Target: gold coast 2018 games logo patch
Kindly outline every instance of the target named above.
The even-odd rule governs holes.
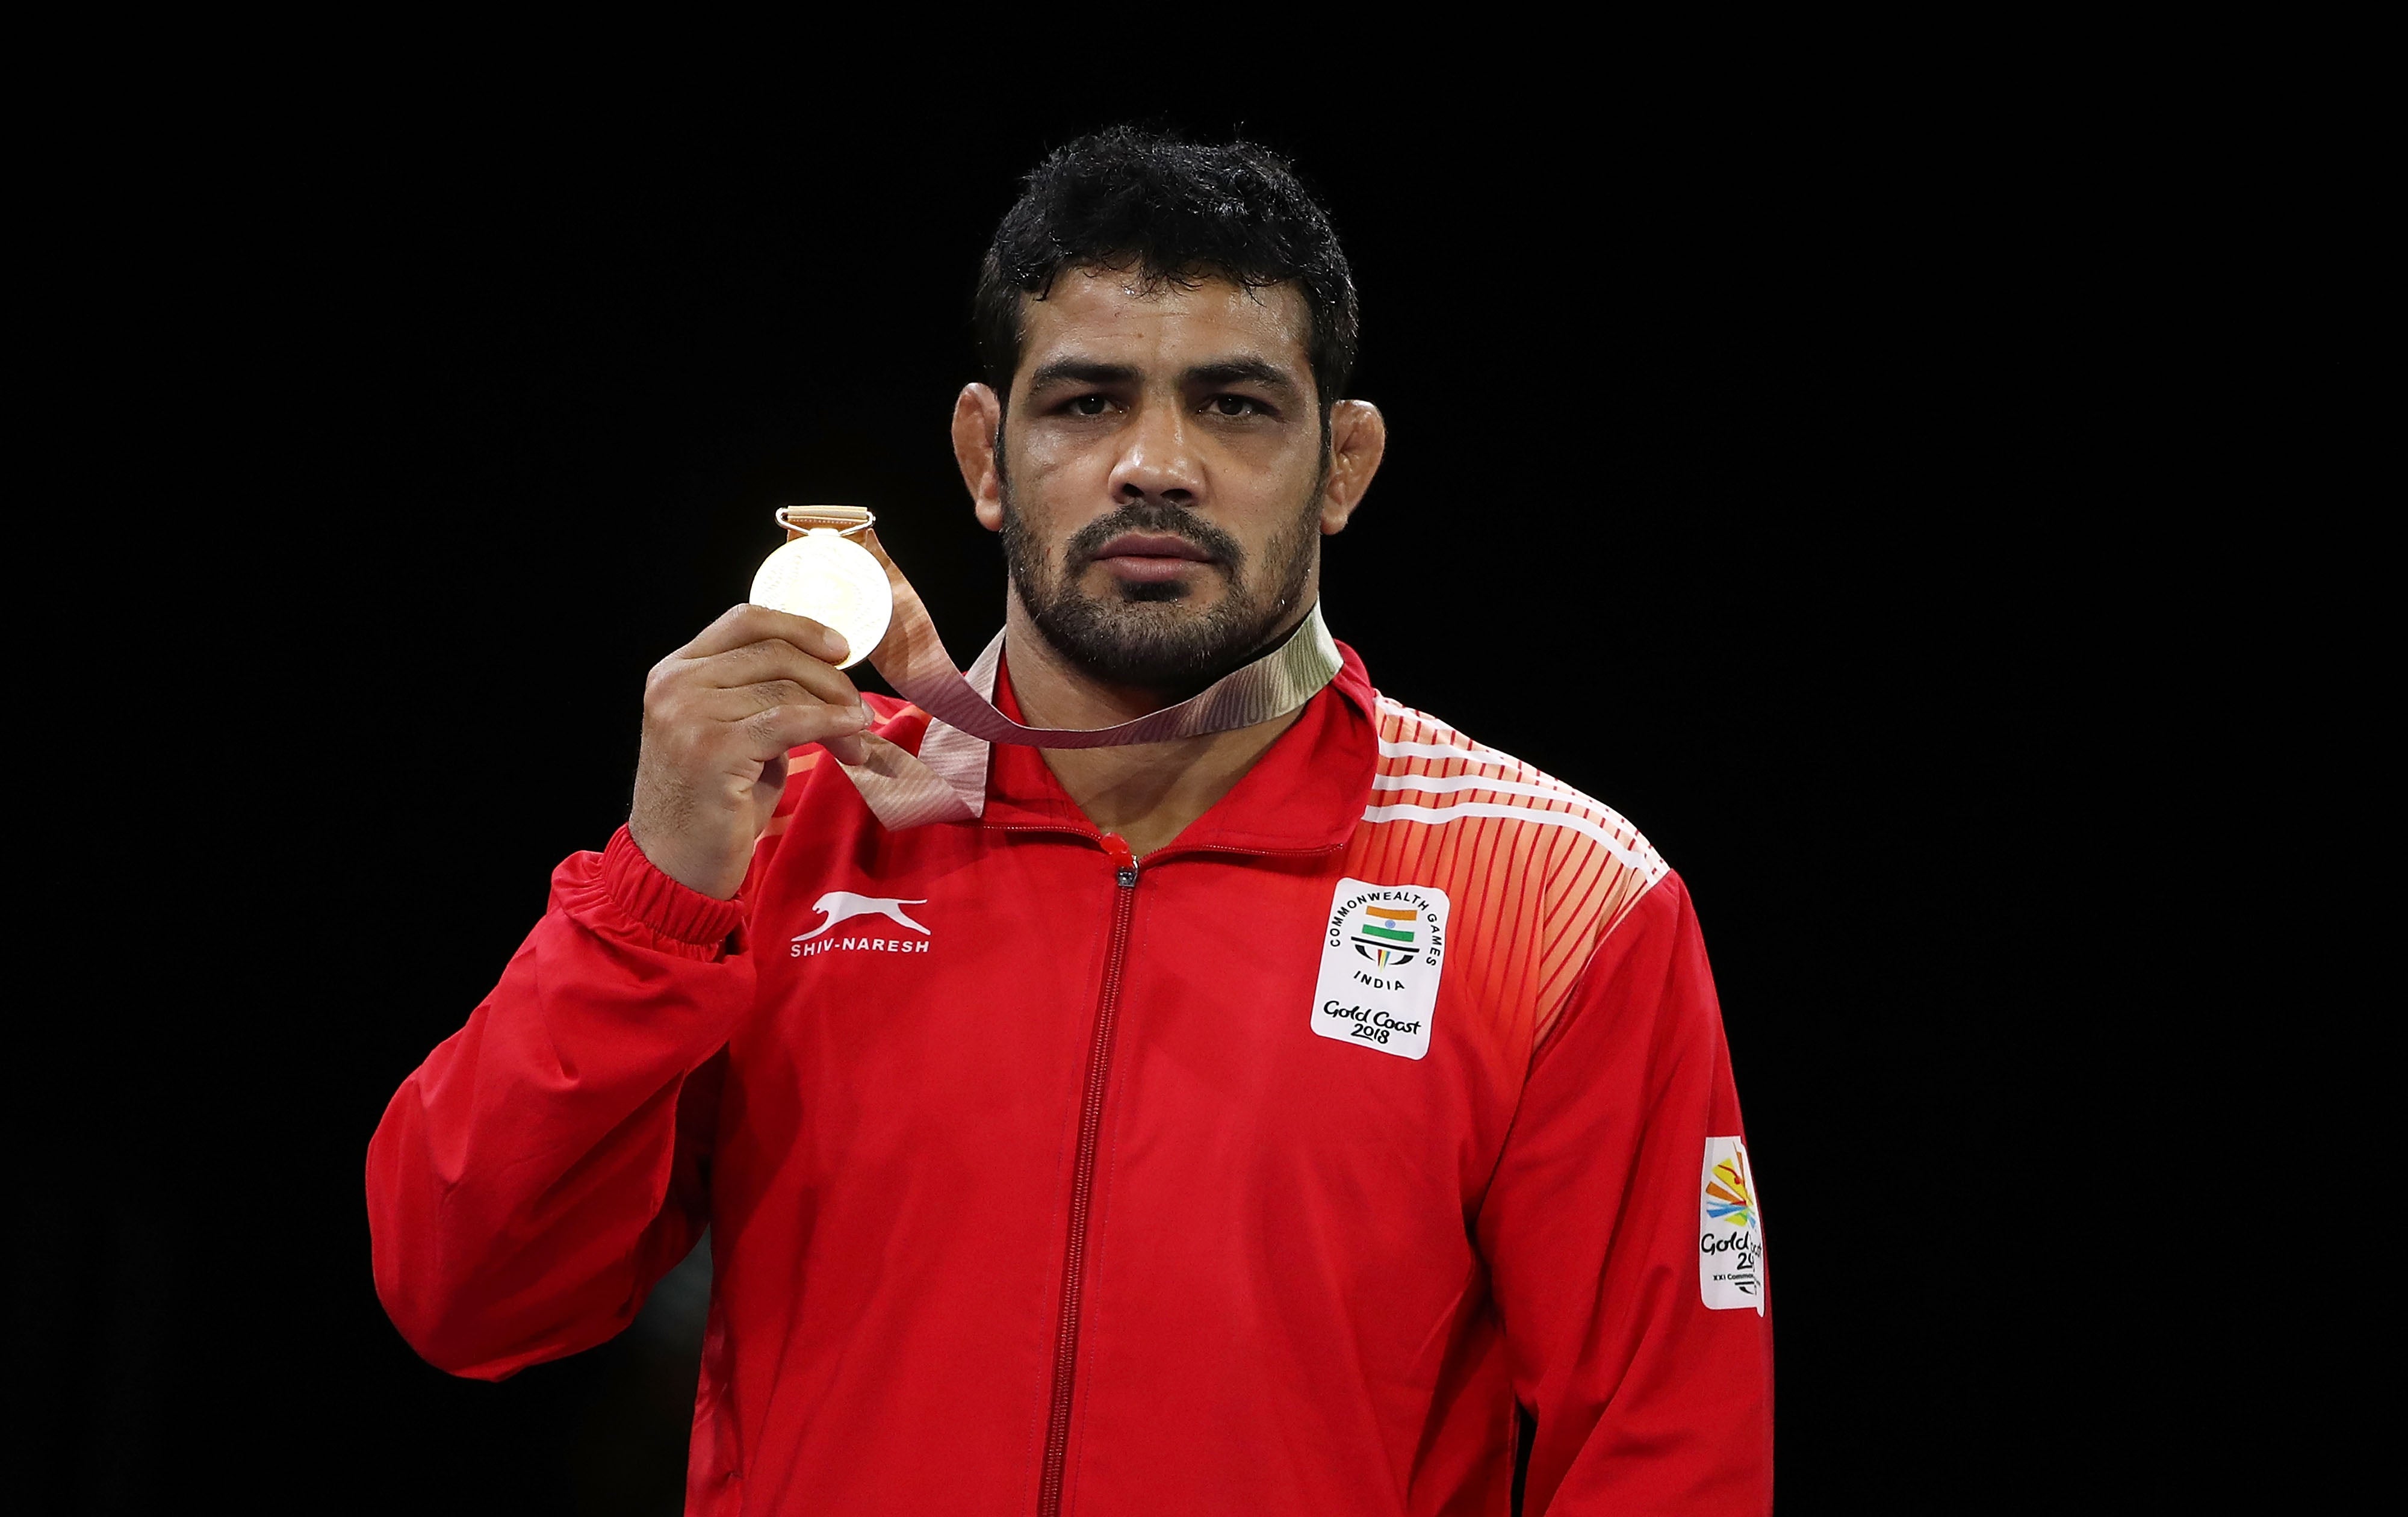
[[[1352,879],[1340,880],[1326,925],[1323,955],[1311,1020],[1318,1035],[1418,1061],[1428,1052],[1431,1021],[1445,955],[1449,902],[1445,893],[1433,887],[1377,884]]]
[[[1707,1138],[1700,1183],[1698,1265],[1702,1305],[1713,1309],[1753,1309],[1761,1315],[1764,1309],[1763,1240],[1760,1205],[1743,1138],[1737,1136]]]

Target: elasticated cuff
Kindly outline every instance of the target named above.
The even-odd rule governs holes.
[[[664,937],[698,946],[717,947],[742,923],[741,899],[723,901],[690,889],[652,866],[624,824],[613,835],[602,857],[603,884],[613,901],[632,918]]]

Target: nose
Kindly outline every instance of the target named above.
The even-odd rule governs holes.
[[[1110,477],[1109,489],[1115,506],[1153,502],[1192,510],[1200,505],[1204,494],[1203,472],[1193,449],[1182,405],[1175,403],[1150,402],[1142,405],[1123,436],[1124,446]]]

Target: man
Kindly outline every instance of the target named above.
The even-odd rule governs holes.
[[[977,304],[988,379],[963,390],[952,436],[979,521],[1003,536],[1010,585],[1003,657],[977,673],[1002,714],[1041,728],[1097,728],[1303,670],[1297,699],[1235,727],[1127,747],[985,747],[908,705],[854,692],[841,638],[807,619],[739,606],[652,671],[632,814],[603,852],[573,855],[555,874],[550,909],[486,1001],[394,1096],[368,1157],[377,1284],[394,1322],[432,1363],[488,1379],[608,1339],[710,1225],[716,1270],[690,1459],[691,1512],[1501,1513],[1507,1510],[1520,1404],[1534,1415],[1528,1511],[1756,1512],[1770,1507],[1770,1338],[1753,1181],[1702,944],[1684,887],[1626,821],[1584,794],[1376,693],[1359,661],[1320,631],[1318,538],[1344,528],[1382,461],[1383,421],[1343,391],[1356,339],[1352,278],[1325,217],[1272,156],[1116,131],[1067,146],[1034,172],[986,257]],[[867,737],[981,765],[975,817],[890,828],[855,786]]]

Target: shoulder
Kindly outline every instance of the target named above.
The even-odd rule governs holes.
[[[1642,892],[1665,879],[1670,867],[1639,830],[1621,814],[1582,791],[1502,751],[1484,745],[1436,718],[1381,694],[1374,705],[1379,751],[1365,822],[1446,825],[1477,820],[1493,821],[1507,834],[1547,835],[1552,863],[1597,863],[1628,875]]]
[[[1372,711],[1379,749],[1370,791],[1348,861],[1348,873],[1367,880],[1411,882],[1438,887],[1449,895],[1454,937],[1481,961],[1492,993],[1524,1003],[1535,1013],[1541,1032],[1591,955],[1672,874],[1667,863],[1627,818],[1584,792],[1422,711],[1378,694]]]

